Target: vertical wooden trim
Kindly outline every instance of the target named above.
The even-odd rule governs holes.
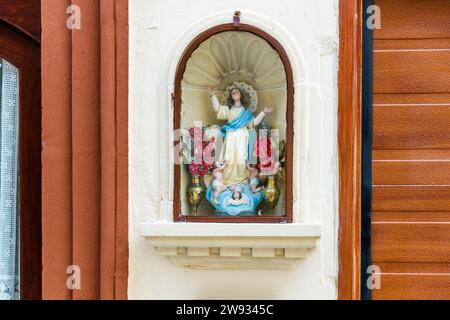
[[[340,176],[339,189],[339,263],[338,292],[339,299],[360,299],[360,215],[361,175],[360,171],[361,151],[361,41],[362,15],[362,5],[360,0],[341,0],[339,4],[340,38],[339,78],[338,135],[339,147],[339,172]]]
[[[19,65],[20,80],[19,124],[19,190],[20,246],[20,299],[25,300],[40,300],[42,295],[42,279],[41,269],[42,259],[41,248],[42,244],[41,237],[42,232],[41,228],[42,224],[41,210],[42,206],[40,190],[41,190],[41,143],[40,138],[41,132],[41,109],[40,50],[33,42],[24,39],[20,36],[23,47],[20,51],[21,61]],[[7,42],[9,48],[14,47],[14,41]]]
[[[72,165],[71,132],[72,122],[71,109],[71,38],[70,31],[61,25],[67,20],[66,9],[70,4],[70,0],[47,0],[41,2],[42,26],[42,43],[41,47],[42,77],[42,295],[43,299],[72,299],[72,292],[66,286],[67,275],[66,270],[68,266],[72,264]]]
[[[128,19],[128,0],[116,0],[115,12],[116,22],[116,127],[116,187],[116,220],[115,285],[115,299],[120,300],[126,300],[128,296],[128,260],[129,256],[128,247],[128,83],[129,76],[128,71],[129,34]]]
[[[100,62],[99,15],[99,2],[90,0],[72,0],[72,4],[81,7],[82,29],[72,31],[72,186],[73,208],[73,264],[81,267],[81,290],[75,290],[73,295],[74,299],[98,299],[100,295],[99,289],[100,271],[100,171],[100,81],[99,66]]]

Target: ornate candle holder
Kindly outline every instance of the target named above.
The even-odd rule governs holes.
[[[266,179],[266,186],[264,192],[264,198],[270,209],[270,214],[272,214],[273,210],[276,206],[280,198],[281,193],[280,190],[277,185],[278,175],[279,174],[274,174],[276,175],[268,175]]]
[[[193,216],[197,216],[198,212],[198,207],[200,204],[204,196],[205,191],[204,187],[200,184],[200,176],[196,175],[192,175],[191,185],[188,187],[187,191],[187,195],[189,202],[191,205],[193,209]]]

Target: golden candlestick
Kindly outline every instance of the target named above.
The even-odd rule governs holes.
[[[192,205],[193,209],[193,216],[197,216],[198,212],[198,207],[200,204],[203,198],[205,189],[201,186],[200,181],[200,177],[196,175],[194,175],[193,177],[192,175],[192,180],[191,184],[187,190],[187,196],[190,204]]]
[[[267,176],[266,183],[267,184],[264,191],[264,197],[270,209],[270,213],[271,215],[274,208],[275,208],[280,198],[281,193],[279,187],[278,189],[277,182],[278,176],[277,174],[275,175],[271,175]]]

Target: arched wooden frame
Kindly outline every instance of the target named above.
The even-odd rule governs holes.
[[[180,181],[181,177],[180,170],[180,165],[174,165],[174,221],[179,222],[238,222],[279,223],[292,222],[292,210],[293,194],[292,189],[293,163],[293,133],[294,95],[293,72],[288,56],[281,44],[274,38],[270,35],[262,30],[250,25],[244,24],[237,26],[231,23],[216,26],[200,34],[191,42],[183,54],[181,59],[178,65],[175,79],[174,106],[174,129],[180,128],[182,97],[182,92],[181,83],[186,69],[186,65],[191,56],[198,47],[205,41],[212,36],[223,32],[232,31],[243,31],[251,33],[266,40],[279,55],[284,65],[287,81],[287,98],[286,121],[287,125],[286,136],[285,161],[286,165],[285,170],[286,174],[285,185],[285,216],[279,216],[238,217],[205,217],[183,216],[181,212]]]

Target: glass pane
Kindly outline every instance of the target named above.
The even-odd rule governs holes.
[[[19,72],[17,68],[6,60],[0,58],[0,99],[1,103],[0,114],[0,300],[16,300],[20,299],[20,281],[19,260],[20,256],[19,241],[18,174],[18,125],[19,91]]]

